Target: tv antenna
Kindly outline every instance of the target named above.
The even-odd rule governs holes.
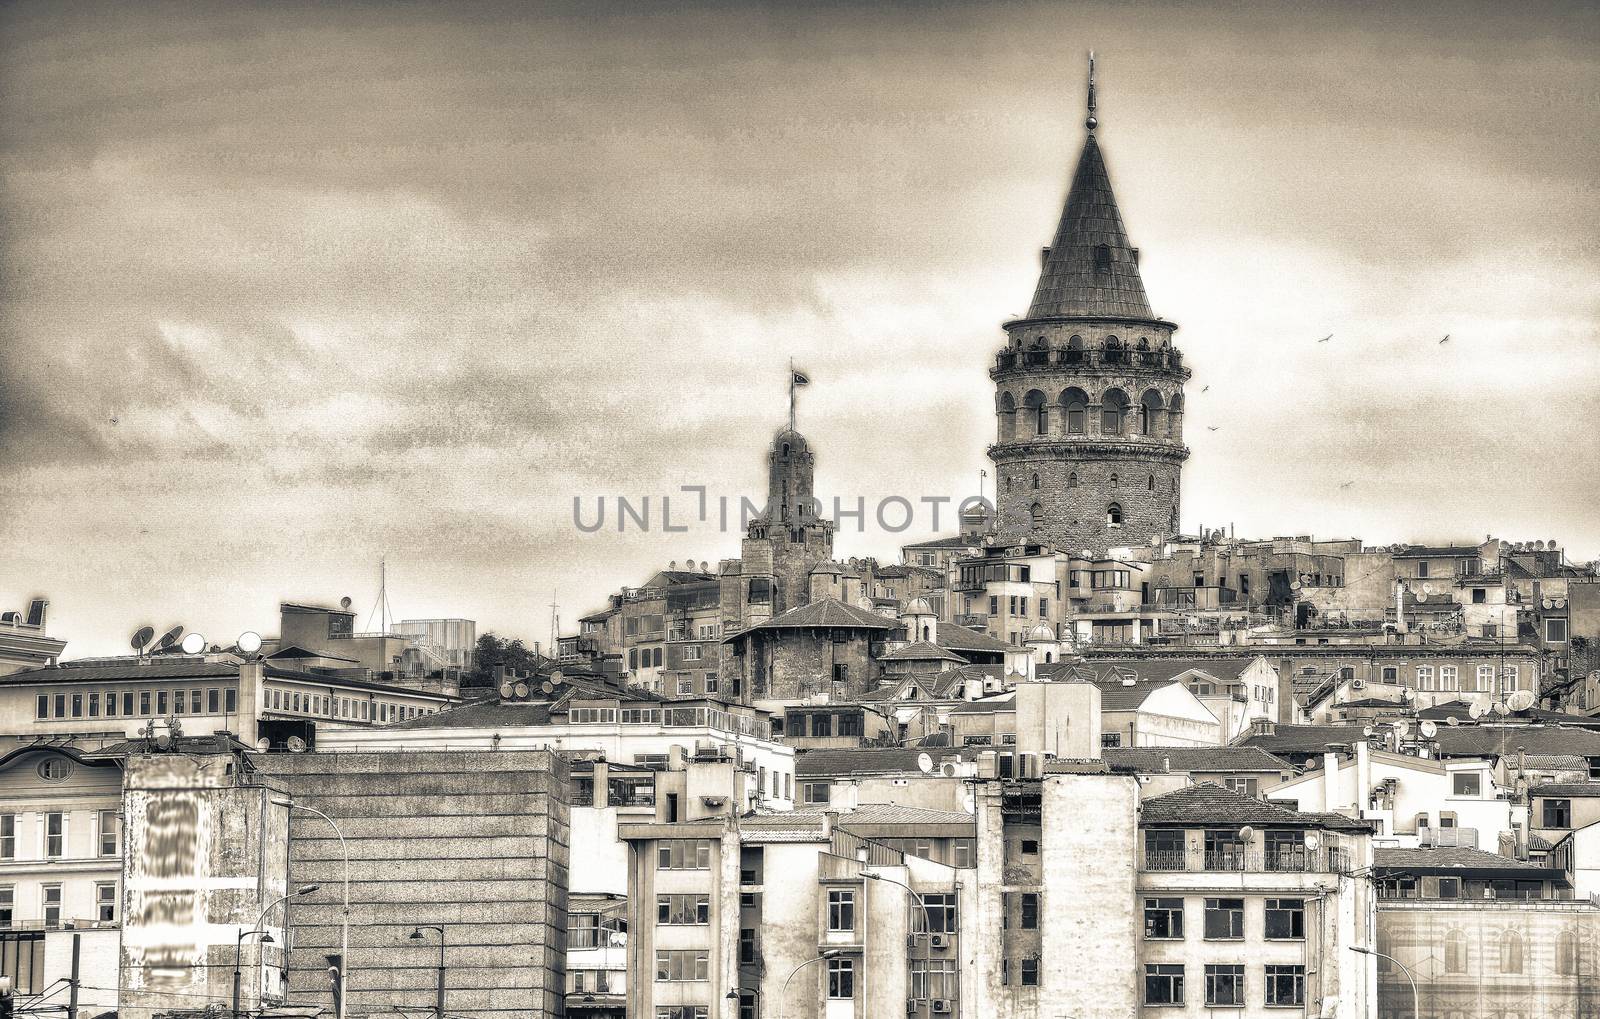
[[[386,579],[386,557],[380,557],[380,589],[378,594],[377,601],[369,615],[367,624],[370,629],[372,615],[376,613],[379,617],[379,633],[387,634],[389,621],[394,615],[387,598]],[[340,605],[345,605],[348,599],[342,601]]]

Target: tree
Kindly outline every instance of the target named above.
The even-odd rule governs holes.
[[[478,638],[475,649],[473,670],[463,679],[462,688],[488,688],[493,686],[496,666],[504,666],[508,671],[531,672],[535,670],[540,659],[519,638],[508,641],[491,632],[486,632]]]

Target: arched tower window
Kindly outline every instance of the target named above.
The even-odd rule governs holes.
[[[1117,336],[1108,336],[1104,342],[1105,360],[1106,364],[1123,364],[1123,344]]]
[[[1036,491],[1039,487],[1039,477],[1036,471],[1031,476],[1031,488]]]
[[[1067,434],[1082,434],[1087,431],[1088,397],[1084,391],[1074,386],[1065,390],[1060,394],[1059,401],[1066,424]]]
[[[1107,524],[1114,527],[1120,527],[1123,522],[1123,515],[1122,508],[1119,503],[1113,502],[1108,505],[1107,512]]]
[[[1128,397],[1119,389],[1110,389],[1102,396],[1102,410],[1101,433],[1108,435],[1119,435],[1123,434],[1125,416],[1129,406]]]
[[[628,664],[630,671],[638,669],[638,648],[629,649]]]
[[[1010,392],[1000,394],[997,404],[998,427],[999,439],[1003,442],[1015,438],[1015,415],[1016,407],[1014,399]]]
[[[1068,342],[1066,359],[1068,364],[1082,364],[1084,357],[1084,341],[1080,335],[1072,335]]]
[[[1114,488],[1119,486],[1119,474],[1114,471],[1110,474],[1109,479],[1110,487]]]
[[[1096,271],[1110,271],[1112,264],[1112,252],[1110,246],[1105,244],[1099,244],[1094,247],[1094,262]]]
[[[1163,405],[1161,394],[1153,388],[1144,392],[1141,398],[1139,409],[1139,420],[1140,434],[1146,436],[1154,436],[1158,434],[1158,428]]]
[[[1012,480],[1009,475],[1005,477],[1005,486],[1008,493],[1012,491]]]
[[[1154,492],[1156,487],[1155,478],[1152,472],[1148,478],[1147,487],[1148,491]]]
[[[1044,513],[1042,504],[1035,502],[1030,509],[1031,519],[1033,527],[1037,528],[1042,526],[1044,522]]]
[[[1165,432],[1167,438],[1176,439],[1182,439],[1182,417],[1184,406],[1184,401],[1181,393],[1174,393],[1167,406],[1167,418]]]
[[[931,641],[931,627],[925,624],[921,627],[922,635],[922,641]]]
[[[1075,471],[1069,473],[1067,483],[1067,487],[1072,488],[1078,487],[1078,477]]]
[[[1042,436],[1048,434],[1048,408],[1043,393],[1037,390],[1031,390],[1025,395],[1024,402],[1025,417],[1031,424],[1033,434]]]

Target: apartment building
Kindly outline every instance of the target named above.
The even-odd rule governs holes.
[[[1144,800],[1140,809],[1137,894],[1142,924],[1140,943],[1140,1016],[1214,1016],[1220,1008],[1239,1016],[1368,1017],[1375,1005],[1375,988],[1368,958],[1349,950],[1370,948],[1371,883],[1364,876],[1372,861],[1373,824],[1333,814],[1299,812],[1208,783]]]

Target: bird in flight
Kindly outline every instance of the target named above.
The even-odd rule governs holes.
[[[1219,426],[1207,426],[1209,431],[1214,432],[1219,430]]]
[[[1339,486],[1341,490],[1349,489],[1353,485],[1353,481],[1346,481]]]
[[[120,422],[116,416],[112,416],[110,419],[110,422],[112,425],[116,425]]]
[[[1450,341],[1450,335],[1446,334],[1439,342],[1440,346]]]
[[[1210,387],[1207,385],[1202,388],[1201,392],[1203,393],[1208,391]]]
[[[1330,341],[1333,335],[1334,334],[1329,334],[1316,342],[1320,343],[1326,343]]]

